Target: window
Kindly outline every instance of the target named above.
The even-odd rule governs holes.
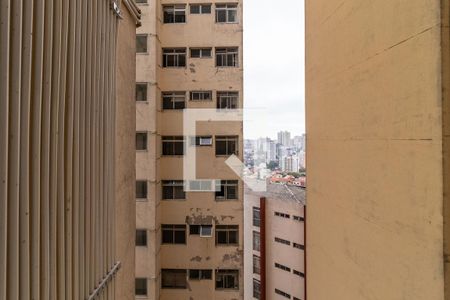
[[[295,221],[304,222],[304,218],[302,217],[293,215],[293,218]]]
[[[190,53],[191,53],[190,56],[192,58],[211,58],[212,56],[212,49],[210,48],[191,48]]]
[[[185,107],[185,100],[186,96],[185,92],[163,92],[162,95],[163,109],[167,110],[172,109],[184,109]]]
[[[137,83],[136,86],[136,101],[147,101],[147,83]]]
[[[293,272],[293,274],[297,275],[303,278],[305,277],[304,273],[294,269]]]
[[[216,155],[230,155],[234,154],[237,155],[238,153],[238,136],[216,136],[215,141],[216,139]]]
[[[216,245],[237,245],[238,243],[238,225],[216,225]]]
[[[196,137],[191,137],[191,145],[196,146],[211,146],[212,144],[212,136],[194,136]]]
[[[190,100],[193,101],[211,101],[212,99],[212,92],[210,91],[194,91],[190,92]]]
[[[253,250],[256,251],[260,251],[260,233],[256,231],[253,231]]]
[[[162,182],[162,198],[163,200],[174,199],[184,199],[186,198],[186,194],[184,190],[184,181],[180,180],[165,180],[163,181]]]
[[[136,37],[136,52],[139,53],[147,53],[147,35],[145,34],[137,34]]]
[[[187,271],[184,269],[162,269],[161,271],[162,277],[161,281],[162,285],[162,288],[181,289],[185,289],[187,286]]]
[[[191,4],[190,7],[190,13],[193,14],[210,14],[211,12],[211,5],[209,4]]]
[[[256,274],[260,274],[261,271],[260,266],[260,257],[256,255],[253,255],[253,273]]]
[[[211,280],[212,278],[212,270],[204,269],[190,269],[189,272],[189,279],[192,280]]]
[[[288,267],[278,263],[275,263],[275,267],[282,270],[289,272],[292,270]]]
[[[275,293],[289,299],[291,298],[291,295],[282,291],[278,289],[275,289]]]
[[[163,67],[185,67],[186,65],[186,49],[184,48],[177,48],[175,49],[163,49]]]
[[[291,215],[283,213],[279,212],[275,212],[274,215],[280,217],[284,218],[288,218],[289,220],[290,216]]]
[[[136,135],[136,150],[147,150],[147,132],[137,132]]]
[[[253,207],[253,226],[258,227],[260,227],[260,208],[256,207]]]
[[[217,109],[237,109],[238,107],[238,98],[239,96],[238,92],[217,92]]]
[[[305,249],[304,245],[299,244],[294,242],[293,244],[293,248],[294,247],[298,249],[303,250]]]
[[[183,136],[163,136],[162,139],[162,155],[183,155],[184,153],[184,140]]]
[[[136,243],[135,241],[136,246],[147,246],[147,230],[143,229],[137,229],[136,232]]]
[[[136,182],[136,198],[139,199],[146,199],[147,197],[147,181],[139,180],[137,181]]]
[[[237,270],[216,270],[216,289],[238,289],[239,287],[239,271]]]
[[[216,7],[216,22],[219,23],[237,23],[237,5],[235,4],[217,4]]]
[[[220,180],[220,191],[218,187],[217,186],[217,190],[215,193],[215,199],[218,200],[234,200],[238,199],[238,180]]]
[[[230,48],[216,48],[216,66],[219,67],[237,67],[239,62],[238,57],[238,48],[234,47]]]
[[[147,279],[145,278],[135,278],[135,295],[138,296],[147,296]]]
[[[275,241],[279,243],[285,244],[286,245],[290,245],[291,243],[290,241],[286,240],[276,237],[275,236]]]
[[[200,237],[212,237],[212,225],[190,225],[190,235],[200,235]]]
[[[186,225],[162,225],[162,243],[165,244],[186,244]]]
[[[261,290],[260,281],[256,279],[253,279],[253,297],[256,299],[260,299],[261,294],[260,296]]]
[[[163,6],[164,22],[165,23],[185,23],[186,21],[186,10],[185,5],[166,5],[168,6]]]

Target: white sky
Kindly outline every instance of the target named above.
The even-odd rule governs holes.
[[[275,139],[277,131],[286,130],[291,131],[291,136],[303,134],[305,130],[304,103],[304,0],[244,0],[244,91],[245,115],[244,130],[245,138],[255,138],[268,136]]]

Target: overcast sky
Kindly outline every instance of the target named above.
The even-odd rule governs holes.
[[[304,117],[304,0],[245,0],[244,5],[244,74],[245,120],[244,124],[245,138],[270,137],[275,138],[278,131],[287,130],[294,135],[299,135],[305,132]]]

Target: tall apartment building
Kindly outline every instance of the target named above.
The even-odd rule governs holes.
[[[249,245],[245,249],[245,300],[256,299],[267,300],[274,299],[285,299],[301,300],[305,299],[305,223],[305,189],[297,186],[282,184],[268,184],[266,193],[254,192],[249,189],[245,190],[245,238]]]
[[[308,177],[308,216],[307,237],[308,297],[313,300],[344,300],[420,299],[435,300],[450,299],[449,249],[450,245],[450,158],[450,37],[450,6],[448,0],[427,1],[419,0],[342,1],[338,0],[306,0],[306,110]]]
[[[139,19],[139,13],[132,1],[107,1],[55,0],[37,1],[5,0],[0,3],[0,294],[0,300],[35,299],[134,299],[134,255],[135,209],[133,184],[135,176],[134,136],[135,128],[134,76],[135,70],[135,32]]]
[[[137,222],[136,241],[136,298],[152,299],[242,299],[243,276],[242,271],[243,232],[243,187],[239,178],[224,162],[234,153],[243,161],[242,122],[226,121],[219,122],[211,121],[198,122],[196,136],[183,136],[183,114],[186,109],[208,109],[220,111],[232,111],[243,107],[242,16],[242,1],[209,1],[163,0],[151,1],[141,0],[138,5],[142,12],[142,27],[137,30],[136,117],[136,170],[137,174],[136,189],[137,193],[136,218]],[[198,184],[200,188],[205,183],[184,181],[183,170],[183,159],[187,147],[194,147],[196,154],[196,176],[200,179],[215,179],[221,181],[217,191],[191,191],[192,184]]]

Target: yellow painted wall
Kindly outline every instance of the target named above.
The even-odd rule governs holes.
[[[308,180],[307,253],[308,298],[314,300],[344,299],[349,300],[395,300],[399,299],[432,300],[444,299],[443,256],[443,211],[442,100],[441,27],[440,0],[383,0],[373,1],[351,0],[306,0],[306,105]]]

